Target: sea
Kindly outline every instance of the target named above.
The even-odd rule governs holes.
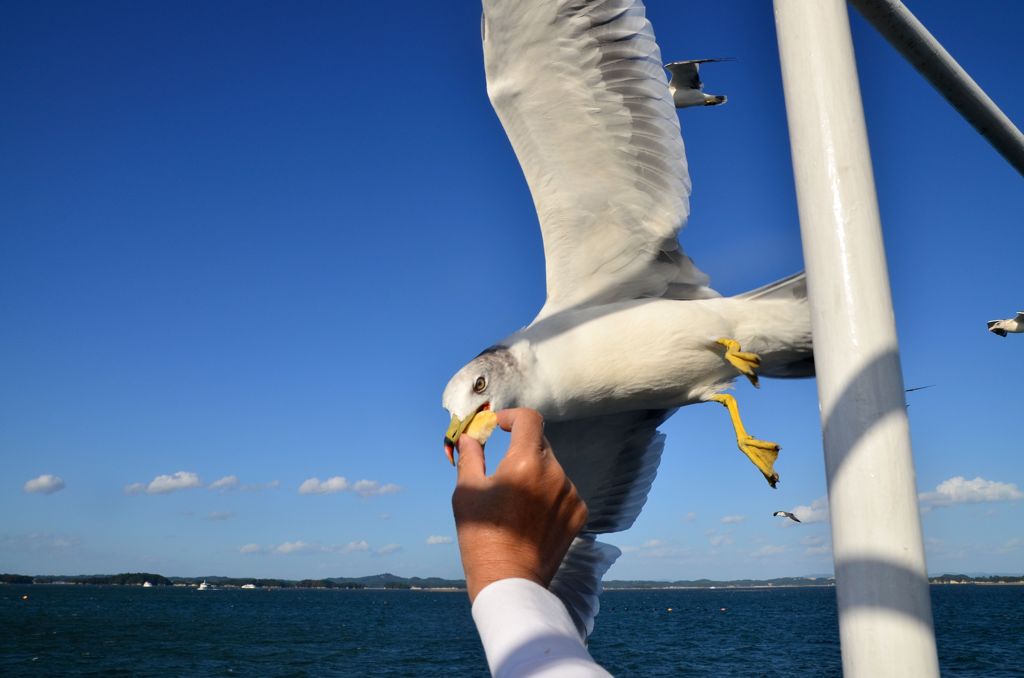
[[[403,590],[221,589],[202,591],[190,588],[66,585],[0,585],[0,676],[488,676],[465,592]],[[606,591],[589,649],[596,660],[616,676],[839,676],[841,668],[834,588],[631,590]],[[1024,585],[947,585],[931,587],[939,659],[943,676],[1024,676]]]

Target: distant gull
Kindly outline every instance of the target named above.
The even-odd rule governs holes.
[[[727,407],[736,443],[773,488],[779,477],[774,468],[780,446],[747,434],[734,396],[724,393],[741,374],[757,387],[760,378],[813,376],[810,318],[802,273],[734,297],[722,297],[683,250],[677,237],[689,214],[690,183],[678,118],[666,81],[658,48],[641,0],[483,0],[482,38],[488,94],[516,154],[532,194],[543,235],[548,299],[530,325],[495,343],[459,370],[444,388],[442,403],[451,415],[444,451],[452,456],[460,437],[479,412],[520,406],[538,409],[546,419],[545,436],[589,509],[589,519],[549,586],[565,603],[583,637],[590,634],[599,606],[600,579],[621,551],[595,540],[597,535],[629,529],[641,511],[658,468],[666,437],[656,429],[681,406],[712,401]],[[486,296],[490,272],[478,267],[466,270],[446,321],[502,312],[502,300]],[[718,233],[722,257],[732,253],[733,268],[744,272],[757,261],[739,256],[742,248],[727,229]],[[451,255],[475,262],[488,245],[478,240]]]
[[[778,517],[785,517],[790,519],[796,522],[801,522],[792,512],[782,511],[777,511],[773,513],[773,516]]]
[[[732,59],[698,59],[668,63],[663,67],[671,73],[669,88],[673,98],[674,105],[678,108],[697,106],[712,106],[727,103],[727,97],[723,95],[710,95],[703,92],[703,84],[699,76],[699,64],[727,61]]]
[[[1008,333],[1024,333],[1024,311],[1019,311],[1014,318],[1002,320],[996,320],[988,321],[987,325],[990,332],[1002,337],[1006,337]]]

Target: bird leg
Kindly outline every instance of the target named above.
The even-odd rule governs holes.
[[[750,352],[744,352],[740,350],[740,344],[735,340],[727,338],[720,338],[715,342],[727,348],[723,357],[741,373],[748,378],[755,388],[759,388],[759,384],[757,370],[760,365],[760,355]]]
[[[762,473],[773,489],[780,478],[774,469],[773,465],[779,454],[780,446],[776,443],[757,439],[747,434],[739,415],[737,403],[733,396],[726,394],[710,395],[709,399],[722,404],[728,409],[735,431],[739,448]]]

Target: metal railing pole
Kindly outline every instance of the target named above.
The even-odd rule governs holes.
[[[904,5],[898,0],[849,0],[851,4],[876,28],[883,37],[907,59],[954,107],[1020,173],[1024,175],[1024,135],[969,75]]]
[[[774,0],[775,13],[810,303],[830,505],[843,669],[847,678],[896,676],[920,678],[939,675],[896,333],[879,214],[845,0]]]

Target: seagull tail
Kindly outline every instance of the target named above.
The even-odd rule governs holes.
[[[747,292],[736,295],[737,298],[746,299],[807,299],[806,273],[801,271],[792,275]]]
[[[609,544],[597,541],[592,533],[584,533],[574,540],[549,588],[564,604],[584,642],[593,630],[595,618],[600,609],[599,597],[603,589],[601,582],[603,576],[622,553],[619,549]]]
[[[704,106],[712,106],[724,104],[728,101],[727,96],[723,95],[709,95],[705,97]]]
[[[772,305],[771,315],[779,330],[791,333],[778,350],[762,351],[760,374],[767,377],[782,378],[804,378],[814,376],[815,372],[808,311],[805,303],[792,304]],[[806,273],[800,272],[758,288],[735,296],[742,300],[806,302],[807,297]],[[790,314],[780,316],[781,310]]]

